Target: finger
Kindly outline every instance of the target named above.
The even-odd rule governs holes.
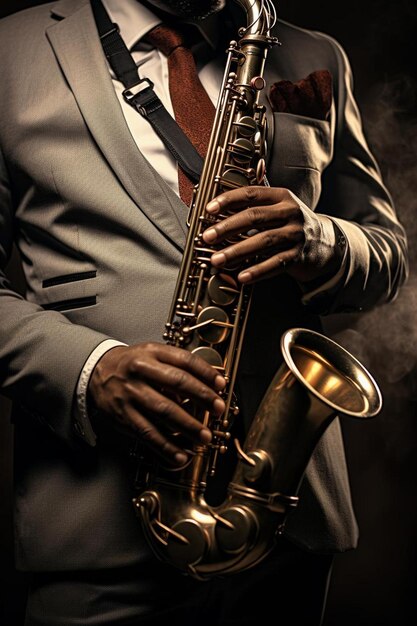
[[[169,462],[178,465],[182,465],[187,462],[188,457],[184,450],[176,445],[166,436],[150,421],[139,412],[132,407],[127,410],[127,420],[130,428],[137,434],[139,438],[153,449],[157,453]]]
[[[233,212],[242,208],[259,205],[263,205],[274,204],[283,200],[289,197],[288,191],[283,188],[256,186],[245,186],[240,188],[228,191],[221,194],[208,203],[206,209],[209,214],[217,214],[224,211],[229,211]]]
[[[183,434],[192,439],[198,442],[208,444],[211,440],[212,436],[211,431],[175,402],[158,391],[147,385],[137,385],[131,384],[129,387],[130,398],[136,409],[142,412],[145,410],[146,415],[154,415],[167,428],[171,430],[178,430]]]
[[[304,234],[302,229],[292,225],[286,227],[267,231],[255,234],[240,242],[213,254],[211,258],[211,263],[216,267],[229,266],[234,266],[248,259],[261,255],[273,256],[275,253],[291,249],[304,241]]]
[[[152,384],[152,387],[166,388],[172,393],[178,393],[184,398],[188,398],[194,401],[200,406],[218,415],[222,414],[225,408],[225,403],[211,387],[183,369],[167,364],[161,361],[142,360],[136,359],[131,367],[131,374],[136,378],[147,381]]]
[[[203,234],[203,238],[206,243],[218,243],[224,240],[243,233],[253,230],[271,229],[283,225],[288,219],[288,210],[279,208],[275,205],[271,206],[258,206],[243,210],[211,226]]]
[[[301,228],[303,224],[303,215],[298,206],[295,206],[289,202],[285,201],[271,206],[258,206],[243,210],[210,226],[203,234],[204,241],[209,244],[220,243],[225,240],[229,240],[237,235],[247,233],[251,231],[267,230],[284,226],[286,224],[295,223]]]
[[[283,273],[287,271],[288,266],[293,265],[300,258],[302,246],[298,246],[288,251],[286,251],[273,256],[253,266],[246,269],[238,275],[238,280],[242,283],[249,284],[270,278]]]
[[[159,362],[175,366],[175,367],[188,372],[202,381],[217,391],[224,389],[226,382],[224,378],[215,368],[199,357],[184,349],[162,344],[153,344],[154,355]]]

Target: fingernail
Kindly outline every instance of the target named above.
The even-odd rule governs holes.
[[[180,465],[181,465],[185,464],[188,460],[187,454],[178,452],[178,453],[175,454],[175,461]]]
[[[202,442],[207,444],[210,443],[210,442],[212,438],[212,434],[210,430],[205,428],[200,431],[200,438]]]
[[[215,385],[216,389],[220,390],[224,389],[226,385],[226,381],[224,377],[220,375],[217,375],[215,379]]]
[[[219,211],[220,207],[219,203],[217,200],[213,200],[209,202],[206,207],[207,212],[211,213],[215,213]]]
[[[217,233],[215,229],[214,228],[210,228],[204,232],[203,235],[203,239],[208,243],[214,242],[217,237]]]
[[[214,401],[214,406],[216,414],[220,414],[219,415],[223,413],[225,409],[225,402],[219,398]]]
[[[226,261],[226,257],[224,253],[216,253],[212,255],[211,260],[212,264],[217,265],[221,265],[225,263]]]
[[[243,272],[238,275],[238,280],[243,283],[248,282],[252,279],[252,275],[251,273],[246,271],[247,272]]]

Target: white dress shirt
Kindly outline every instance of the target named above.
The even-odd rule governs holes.
[[[133,49],[138,42],[153,28],[162,22],[158,17],[136,0],[102,0],[111,20],[119,26],[120,34],[135,60],[141,78],[148,78],[153,82],[155,91],[167,110],[174,116],[169,90],[168,63],[167,58],[159,51],[155,49],[143,51]],[[144,118],[125,101],[122,94],[124,87],[121,82],[117,80],[109,66],[115,90],[128,127],[137,146],[148,161],[158,172],[169,186],[179,195],[177,164],[148,121]],[[81,421],[84,428],[90,429],[87,408],[87,389],[92,372],[99,359],[109,350],[116,346],[127,344],[114,340],[106,340],[94,350],[85,364],[79,379],[76,392],[77,399],[76,412],[77,421]],[[194,54],[200,79],[212,102],[216,105],[224,70],[224,62],[216,56],[212,61],[203,62],[207,55],[203,54],[199,57],[197,48]],[[202,36],[202,49],[209,47],[215,48],[217,41],[219,16],[214,14],[199,24],[198,28]],[[303,302],[306,303],[324,289],[329,289],[338,282],[343,275],[347,254],[345,253],[342,265],[336,275],[319,287],[303,295]]]

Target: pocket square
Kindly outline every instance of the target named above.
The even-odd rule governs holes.
[[[332,74],[327,70],[317,70],[308,75],[307,77],[296,82],[292,82],[288,80],[282,80],[273,84],[270,89],[269,98],[273,111],[296,114],[323,120],[327,119],[330,111],[332,100]]]

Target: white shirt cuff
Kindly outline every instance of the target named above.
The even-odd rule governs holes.
[[[87,391],[89,382],[93,371],[98,361],[106,352],[115,347],[120,346],[125,346],[128,344],[112,339],[104,341],[97,346],[90,355],[84,365],[78,380],[76,389],[75,418],[76,432],[88,441],[96,441],[96,436],[94,432],[88,415],[87,400]]]

